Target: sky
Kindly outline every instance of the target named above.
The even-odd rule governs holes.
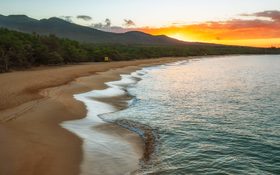
[[[136,30],[158,35],[164,34],[181,40],[190,41],[211,42],[224,44],[243,45],[266,47],[276,46],[280,48],[280,33],[277,28],[280,27],[280,0],[78,0],[17,0],[0,0],[0,14],[6,15],[15,14],[23,14],[38,19],[54,17],[54,16],[66,19],[79,24],[93,27],[112,32],[123,32],[132,30]]]

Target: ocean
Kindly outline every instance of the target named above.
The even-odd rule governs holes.
[[[150,161],[142,167],[141,174],[179,175],[192,174],[242,174],[267,175],[280,173],[280,55],[252,55],[250,56],[222,56],[203,58],[197,58],[164,65],[145,68],[130,75],[122,75],[127,79],[136,80],[121,87],[133,98],[128,103],[128,107],[119,111],[101,115],[104,120],[112,121],[117,120],[127,120],[143,124],[150,127],[157,136],[154,152]],[[129,128],[141,134],[136,128]]]

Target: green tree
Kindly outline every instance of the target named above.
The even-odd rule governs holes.
[[[9,59],[6,54],[4,50],[1,48],[0,49],[0,72],[5,72],[9,70]]]
[[[50,53],[49,52],[48,59],[48,64],[52,65],[53,64],[62,64],[63,63],[63,59],[61,55],[55,51]]]

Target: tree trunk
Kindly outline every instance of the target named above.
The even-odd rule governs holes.
[[[9,69],[9,59],[8,58],[4,58],[5,66],[5,71],[6,73]]]

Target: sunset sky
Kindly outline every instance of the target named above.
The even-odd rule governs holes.
[[[136,30],[158,35],[164,34],[181,40],[207,42],[238,45],[260,46],[269,47],[273,46],[280,47],[280,0],[78,0],[50,0],[46,1],[38,0],[0,0],[0,14],[6,15],[15,14],[24,14],[37,19],[47,18],[55,16],[66,19],[78,24],[95,27],[102,30],[114,32],[123,32],[132,30]]]

